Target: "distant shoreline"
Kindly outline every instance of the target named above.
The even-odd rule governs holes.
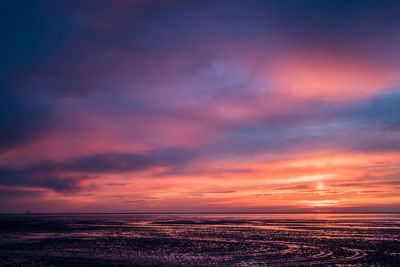
[[[217,214],[215,215],[222,214],[227,214],[225,215],[234,214],[396,214],[400,213],[400,210],[395,212],[64,212],[60,213],[46,212],[40,212],[36,213],[34,212],[26,213],[22,212],[18,213],[17,212],[13,213],[0,213],[0,215],[82,215],[87,214],[94,215],[99,214],[105,215],[110,214],[110,215],[114,214],[129,215],[129,214],[134,215],[145,215],[160,214],[158,215],[167,214],[183,214],[181,215],[188,214]]]

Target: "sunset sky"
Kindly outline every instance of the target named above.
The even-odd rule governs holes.
[[[400,210],[400,1],[302,0],[45,0],[31,1],[16,0],[1,2],[0,100],[0,212],[181,212],[394,211]]]

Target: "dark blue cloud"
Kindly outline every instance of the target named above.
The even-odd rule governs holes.
[[[25,144],[37,139],[38,138],[42,138],[51,132],[50,131],[55,122],[55,117],[52,113],[52,107],[45,101],[43,101],[34,97],[10,96],[4,96],[0,96],[0,153],[10,148]]]
[[[76,191],[79,187],[78,185],[79,179],[73,178],[64,177],[60,178],[55,175],[37,175],[39,174],[29,169],[25,170],[20,170],[8,168],[0,168],[0,185],[5,186],[17,186],[26,187],[45,188],[53,190],[59,192],[69,192]]]
[[[398,128],[400,125],[400,90],[396,90],[391,92],[380,95],[371,99],[367,100],[345,109],[344,114],[348,119],[357,121],[357,122],[365,124],[371,127],[380,127],[388,129],[393,128]]]
[[[84,189],[78,183],[88,178],[85,174],[112,173],[119,173],[140,171],[156,167],[161,167],[182,168],[184,164],[191,160],[195,157],[195,153],[191,151],[179,149],[165,149],[146,154],[120,153],[110,153],[96,154],[89,156],[72,159],[64,162],[59,162],[49,161],[35,164],[22,169],[8,168],[4,167],[0,168],[0,185],[7,186],[24,186],[50,189],[59,192],[66,193]],[[65,177],[61,172],[78,173],[78,176]]]
[[[223,129],[224,137],[223,141],[202,148],[215,156],[227,155],[239,157],[243,157],[265,153],[276,154],[298,151],[311,151],[321,149],[327,150],[336,149],[367,152],[386,151],[400,151],[400,140],[399,136],[400,126],[400,94],[397,89],[368,99],[356,102],[340,102],[332,103],[324,101],[315,100],[293,103],[293,107],[277,115],[263,117],[262,115],[256,120],[250,122],[242,121],[229,125]]]
[[[1,190],[0,188],[0,200],[19,199],[27,197],[39,197],[44,193],[41,191],[26,190],[12,189],[6,189],[2,188]]]
[[[36,173],[42,173],[62,172],[97,173],[111,173],[128,172],[144,170],[158,166],[173,166],[182,165],[194,158],[195,153],[192,151],[181,149],[162,149],[164,150],[155,151],[148,154],[122,153],[105,153],[82,157],[65,162],[46,162],[29,167],[27,170]]]

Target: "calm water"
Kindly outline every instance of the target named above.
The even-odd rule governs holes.
[[[87,214],[63,215],[59,214],[47,215],[0,215],[0,266],[9,266],[129,266],[266,266],[297,266],[306,265],[357,266],[373,265],[378,266],[400,266],[400,214],[390,214]]]

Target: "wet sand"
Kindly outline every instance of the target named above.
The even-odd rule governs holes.
[[[0,215],[0,266],[197,266],[307,266],[311,265],[346,266],[400,266],[400,214],[390,214],[56,214]]]

